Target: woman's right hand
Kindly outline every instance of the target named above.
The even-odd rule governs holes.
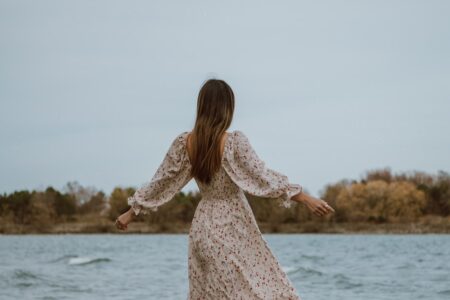
[[[309,210],[318,216],[324,216],[335,211],[327,202],[321,199],[315,198],[304,193],[301,193],[299,198],[295,199],[295,200],[303,203],[307,206]]]

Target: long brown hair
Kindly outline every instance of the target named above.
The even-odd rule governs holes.
[[[207,184],[211,181],[212,177],[221,167],[221,140],[232,121],[234,110],[234,94],[231,88],[225,81],[217,79],[208,79],[201,88],[198,95],[197,106],[197,114],[194,128],[193,128],[190,139],[191,151],[192,155],[191,160],[191,175],[198,180]]]

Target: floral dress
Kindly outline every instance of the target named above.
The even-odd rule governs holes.
[[[222,166],[209,184],[196,181],[202,196],[196,209],[189,233],[188,262],[189,291],[187,300],[200,299],[300,299],[295,289],[268,246],[259,229],[252,210],[243,192],[257,196],[272,198],[281,206],[290,207],[292,202],[291,197],[303,191],[300,185],[290,183],[287,176],[266,167],[265,162],[258,157],[243,131],[235,130],[227,134],[222,157]],[[129,197],[128,201],[136,215],[157,211],[159,206],[171,200],[192,178],[190,174],[191,166],[186,146],[189,132],[185,131],[176,137],[152,179],[137,190],[133,196]]]

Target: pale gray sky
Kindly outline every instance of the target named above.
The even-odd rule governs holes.
[[[236,110],[231,130],[238,129],[246,133],[258,154],[270,168],[280,171],[315,195],[327,184],[343,178],[358,178],[370,169],[389,167],[395,172],[418,170],[434,173],[440,170],[450,171],[450,1],[55,1],[0,1],[0,192],[11,192],[19,189],[62,188],[67,182],[76,180],[83,185],[96,187],[110,194],[114,186],[139,186],[152,177],[174,137],[194,125],[197,92],[204,80],[214,75],[230,83],[236,95]],[[193,179],[183,190],[197,189]]]

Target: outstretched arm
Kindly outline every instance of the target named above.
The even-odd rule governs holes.
[[[235,148],[233,153],[228,153],[229,156],[224,165],[225,169],[233,181],[245,191],[253,195],[263,197],[276,198],[281,206],[286,207],[290,207],[292,201],[303,203],[314,213],[319,216],[323,216],[335,210],[324,201],[313,197],[305,193],[302,186],[298,184],[291,183],[286,175],[272,169],[267,166],[264,160],[259,157],[246,135],[241,131],[235,130]]]
[[[130,206],[129,210],[117,218],[116,225],[119,229],[127,229],[127,225],[139,214],[148,214],[151,212],[156,212],[160,206],[172,200],[177,193],[191,180],[190,171],[190,166],[185,149],[185,139],[187,132],[183,132],[174,139],[158,169],[153,176],[151,180],[145,183],[134,192],[133,196],[128,197],[127,202]]]
[[[276,198],[281,206],[286,207],[290,207],[292,201],[300,202],[306,205],[315,214],[321,216],[325,215],[330,212],[334,211],[325,201],[310,196],[305,193],[302,186],[298,184],[291,183],[287,176],[277,171],[270,168],[266,165],[264,160],[260,158],[251,144],[247,136],[241,131],[238,130],[234,132],[234,152],[227,152],[228,157],[225,161],[224,167],[232,180],[245,191],[250,194],[261,197]]]

